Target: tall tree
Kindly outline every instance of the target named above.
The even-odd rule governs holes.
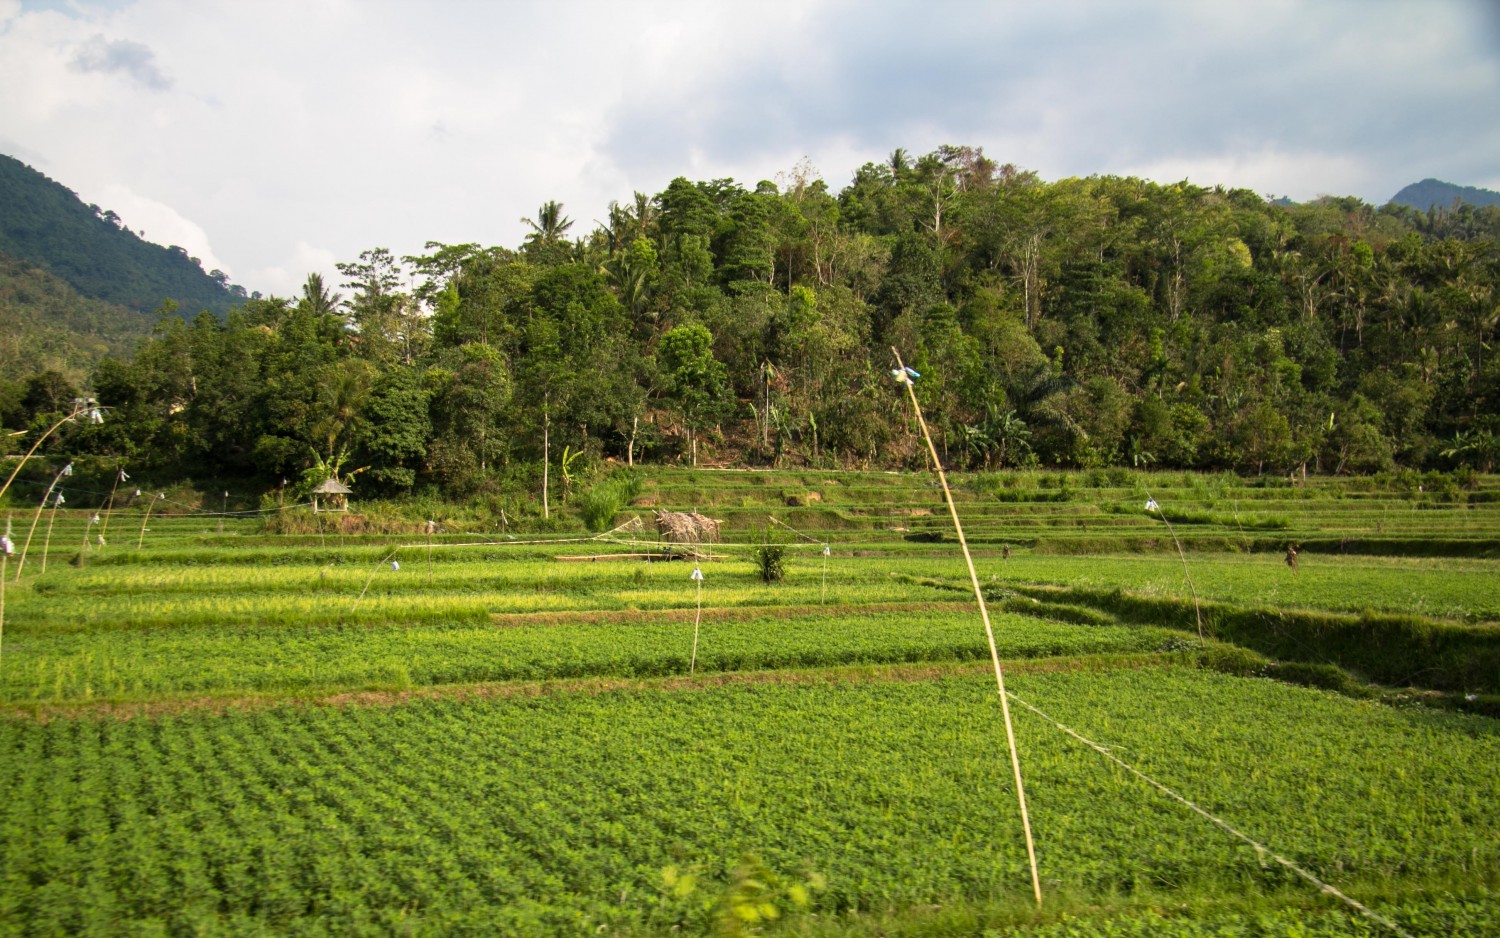
[[[353,346],[359,356],[381,364],[412,360],[413,346],[421,340],[414,334],[424,329],[410,298],[398,291],[403,272],[397,259],[385,247],[362,251],[357,262],[341,263],[335,265],[348,280],[343,286],[354,292],[346,302],[355,332]]]
[[[573,227],[573,220],[564,215],[562,203],[549,200],[538,209],[535,218],[524,217],[519,220],[531,230],[525,240],[523,251],[529,260],[541,266],[553,266],[568,262],[573,254],[566,240],[567,232]]]
[[[701,325],[693,324],[676,327],[663,335],[657,350],[658,364],[668,398],[675,406],[682,418],[685,426],[691,465],[697,466],[698,435],[702,428],[713,421],[725,404],[728,390],[724,366],[714,358],[712,351],[713,338],[709,330]]]

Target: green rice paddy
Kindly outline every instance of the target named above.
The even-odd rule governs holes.
[[[538,535],[472,522],[438,534],[274,536],[251,520],[154,513],[138,549],[139,514],[119,513],[107,548],[84,548],[87,514],[58,513],[43,574],[38,537],[19,581],[7,565],[0,690],[0,931],[9,934],[779,934],[1392,935],[1013,703],[1045,901],[1035,907],[985,636],[939,492],[924,474],[660,470],[615,523],[641,516],[645,527],[596,539],[580,530]],[[1500,479],[1278,480],[1112,473],[999,475],[958,479],[957,494],[1013,693],[1415,935],[1500,933],[1500,721],[1500,508]],[[648,522],[655,508],[695,509],[725,522],[725,542],[697,560],[669,560]],[[786,550],[786,580],[762,583],[750,552],[769,532]],[[1282,560],[1288,543],[1302,546],[1295,571]]]

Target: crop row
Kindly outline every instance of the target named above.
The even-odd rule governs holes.
[[[1024,907],[1029,901],[1025,858],[992,682],[961,679],[926,683],[732,687],[673,693],[637,692],[359,708],[294,707],[241,715],[0,723],[0,930],[18,935],[111,933],[127,922],[168,932],[343,934],[369,929],[441,933],[468,928],[522,934],[711,927],[740,858],[753,854],[784,883],[808,884],[814,913],[845,918],[895,909]],[[1098,675],[1015,675],[1016,692],[1248,832],[1386,913],[1485,893],[1500,870],[1500,781],[1484,768],[1500,761],[1500,739],[1487,719],[1395,710],[1273,684],[1185,670],[1149,670]],[[1329,908],[1280,869],[1021,709],[1016,719],[1043,881],[1055,917],[1235,897],[1240,901]]]
[[[8,628],[16,638],[42,632],[174,627],[369,622],[475,622],[492,612],[682,608],[696,600],[688,565],[631,562],[567,563],[516,558],[506,561],[450,552],[428,565],[423,549],[412,548],[398,571],[379,563],[383,554],[361,562],[272,566],[231,565],[117,565],[62,571],[10,597]],[[1304,553],[1295,572],[1277,555],[1191,554],[1186,565],[1173,555],[1058,556],[1019,551],[1007,559],[991,555],[978,557],[980,577],[993,584],[1048,584],[1188,596],[1188,576],[1201,597],[1229,602],[1343,611],[1373,610],[1468,620],[1500,620],[1500,561],[1480,559],[1392,558]],[[724,607],[916,601],[933,597],[930,589],[910,584],[909,577],[963,577],[963,567],[950,546],[938,545],[907,555],[838,550],[825,566],[814,545],[796,545],[787,555],[787,580],[774,585],[761,584],[743,550],[725,552],[723,561],[705,565],[704,602]]]
[[[0,699],[10,704],[79,702],[98,698],[140,700],[162,695],[281,693],[598,676],[645,677],[704,672],[816,667],[848,664],[964,661],[985,658],[989,651],[975,613],[949,611],[781,614],[769,609],[760,617],[720,622],[711,608],[701,623],[695,663],[692,620],[644,612],[630,621],[602,624],[587,621],[513,627],[479,624],[326,627],[258,626],[43,634],[13,641],[6,650],[0,681]],[[1018,615],[996,616],[999,652],[1008,659],[1174,650],[1187,644],[1179,632],[1149,627],[1083,627]]]

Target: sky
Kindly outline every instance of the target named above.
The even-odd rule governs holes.
[[[967,145],[1047,179],[1103,174],[1248,188],[1267,196],[1354,195],[1377,205],[1424,177],[1500,190],[1500,3],[1495,0],[1024,0],[740,0],[0,0],[0,149],[119,216],[150,241],[180,246],[251,291],[294,296],[312,271],[339,282],[333,266],[375,246],[417,255],[428,241],[517,247],[542,202],[558,200],[580,236],[607,217],[609,202],[660,192],[672,178],[732,178],[750,188],[807,160],[836,193],[865,162],[881,162],[897,147],[919,155],[944,144]]]

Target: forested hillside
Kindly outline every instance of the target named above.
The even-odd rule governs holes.
[[[1451,208],[1457,203],[1461,202],[1477,208],[1488,206],[1500,206],[1500,192],[1469,186],[1461,186],[1429,178],[1404,187],[1390,200],[1395,204],[1409,206],[1423,212],[1436,208]]]
[[[572,458],[879,466],[919,465],[897,388],[889,379],[893,345],[922,376],[916,388],[950,465],[967,467],[1136,465],[1285,473],[1492,465],[1499,454],[1500,369],[1495,360],[1500,208],[1420,212],[1341,198],[1278,206],[1251,192],[1108,176],[1048,182],[966,147],[947,147],[915,159],[899,150],[834,192],[807,166],[750,188],[730,180],[673,180],[664,191],[608,206],[605,224],[583,231],[556,202],[541,206],[518,248],[433,243],[413,258],[373,248],[342,267],[341,287],[310,276],[301,297],[248,300],[224,321],[210,315],[165,327],[133,358],[105,362],[92,383],[110,418],[73,436],[68,446],[118,456],[161,475],[240,474],[272,481],[317,462],[370,469],[358,478],[363,492],[427,487],[466,494],[539,473],[544,452],[555,468]]]
[[[132,355],[139,341],[150,334],[154,319],[106,302],[83,297],[62,280],[42,270],[0,254],[0,372],[9,377],[54,369],[76,384],[86,384],[99,361],[107,356]]]
[[[169,298],[188,310],[210,309],[221,314],[246,295],[243,290],[229,285],[223,272],[204,273],[198,261],[179,246],[164,247],[144,240],[125,225],[114,212],[84,203],[70,190],[11,157],[0,155],[0,253],[43,268],[67,282],[80,294],[145,313],[158,309]]]

